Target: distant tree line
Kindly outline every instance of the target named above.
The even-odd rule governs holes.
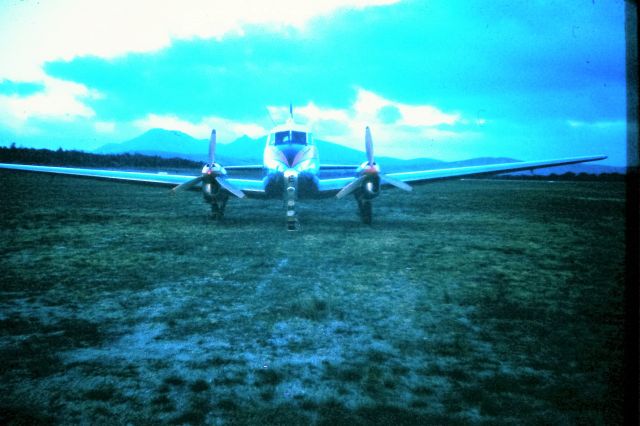
[[[572,172],[566,172],[562,174],[536,175],[537,174],[522,175],[502,175],[494,177],[495,179],[518,180],[532,180],[555,181],[563,180],[572,181],[625,181],[625,175],[618,173],[611,173],[591,174],[582,172],[577,174]]]
[[[105,168],[165,169],[169,168],[182,169],[201,169],[202,163],[180,158],[164,158],[157,156],[124,153],[120,154],[96,154],[80,151],[59,149],[55,151],[46,149],[18,148],[13,144],[9,147],[0,147],[0,162],[11,163],[62,166]]]

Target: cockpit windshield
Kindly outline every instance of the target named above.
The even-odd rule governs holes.
[[[275,133],[272,137],[274,141],[274,145],[297,144],[298,145],[306,145],[307,143],[306,133],[298,131],[283,131]]]

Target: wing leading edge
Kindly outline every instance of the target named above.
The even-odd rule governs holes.
[[[0,163],[0,169],[7,169],[65,175],[137,183],[173,187],[191,180],[198,176],[192,175],[178,175],[162,173],[134,172],[130,172],[115,170],[94,169],[28,165]],[[264,192],[264,184],[262,180],[243,179],[235,178],[226,179],[233,185],[250,194],[258,195]]]
[[[419,184],[442,180],[455,179],[463,177],[471,177],[492,175],[513,172],[530,170],[602,160],[608,157],[603,155],[594,156],[576,157],[535,161],[506,163],[450,168],[415,171],[388,173],[387,176],[405,182],[415,184]],[[320,191],[338,191],[353,181],[358,177],[348,177],[346,178],[322,179],[319,182]]]

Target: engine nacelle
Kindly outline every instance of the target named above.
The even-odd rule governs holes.
[[[207,202],[211,202],[213,200],[220,199],[224,190],[218,182],[213,179],[209,181],[205,180],[203,183],[202,188],[204,198]]]
[[[380,177],[376,174],[374,175],[370,175],[365,178],[360,189],[360,196],[366,200],[370,200],[375,198],[379,195],[380,189]]]
[[[202,187],[204,199],[208,202],[220,199],[225,196],[223,187],[214,179],[218,176],[226,176],[226,171],[223,166],[215,162],[213,163],[204,165],[202,170],[203,178],[203,182]]]

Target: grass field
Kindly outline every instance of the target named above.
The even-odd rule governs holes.
[[[621,422],[622,297],[624,274],[624,185],[616,182],[546,182],[467,180],[418,187],[411,195],[389,190],[376,200],[373,226],[360,225],[353,199],[299,202],[301,232],[286,232],[282,201],[233,200],[222,223],[213,222],[198,193],[169,196],[164,189],[62,177],[1,172],[0,177],[0,270],[2,281],[0,307],[0,423],[169,424],[523,424],[615,424]]]

